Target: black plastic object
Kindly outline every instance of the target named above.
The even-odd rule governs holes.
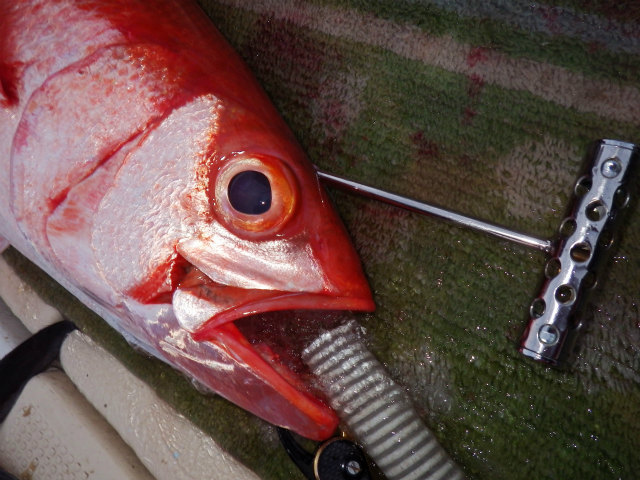
[[[327,442],[321,446],[316,453],[314,464],[314,472],[318,480],[364,480],[370,478],[365,457],[361,449],[354,443],[348,440],[341,438],[337,438]]]
[[[18,480],[18,478],[5,471],[0,467],[0,480]]]
[[[44,371],[58,358],[61,345],[66,336],[77,327],[72,322],[66,320],[47,326],[26,340],[0,360],[0,423],[5,419],[27,382],[34,376]]]
[[[278,433],[282,444],[291,459],[305,476],[308,480],[370,480],[371,478],[366,459],[360,447],[353,442],[344,438],[333,438],[320,445],[316,450],[315,454],[310,453],[297,443],[290,432],[282,428],[278,428]]]

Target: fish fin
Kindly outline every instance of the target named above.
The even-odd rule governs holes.
[[[0,360],[0,377],[2,381],[0,388],[0,423],[6,418],[25,385],[31,378],[47,369],[54,360],[58,358],[61,345],[68,334],[76,328],[72,322],[66,320],[47,326],[26,340]]]

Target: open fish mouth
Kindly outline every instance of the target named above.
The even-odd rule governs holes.
[[[323,332],[330,330],[352,319],[351,315],[348,311],[334,310],[290,310],[286,311],[267,312],[249,316],[233,322],[238,331],[245,337],[253,349],[275,370],[300,390],[308,393],[320,399],[324,399],[324,394],[316,389],[316,380],[306,364],[302,361],[301,354],[304,349]]]
[[[223,324],[242,318],[262,313],[287,310],[373,310],[372,298],[349,295],[339,295],[324,293],[243,288],[220,284],[210,279],[195,267],[192,267],[173,293],[172,301],[174,312],[180,325],[192,334],[195,340],[204,340]]]
[[[217,284],[195,267],[191,266],[174,291],[172,300],[173,310],[180,327],[186,331],[193,342],[214,347],[228,357],[230,364],[239,365],[244,373],[237,375],[248,384],[264,384],[257,390],[267,392],[259,402],[255,397],[248,409],[276,424],[290,427],[307,437],[321,440],[331,435],[338,423],[336,415],[325,403],[322,395],[314,387],[314,379],[300,358],[302,350],[324,330],[329,329],[346,320],[352,310],[370,311],[374,307],[370,296],[340,295],[326,293],[248,289]],[[269,403],[267,415],[255,410],[260,402]],[[229,398],[236,403],[242,404],[243,399]]]
[[[254,350],[277,371],[299,388],[322,398],[322,394],[315,389],[316,381],[306,364],[302,361],[301,354],[304,349],[323,332],[346,322],[352,318],[350,312],[335,310],[316,311],[308,310],[291,310],[261,313],[233,321],[234,325],[247,340]]]

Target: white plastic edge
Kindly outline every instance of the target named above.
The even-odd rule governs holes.
[[[129,445],[139,459],[139,464],[127,470],[140,475],[125,478],[145,480],[150,478],[149,473],[158,480],[184,480],[208,478],[215,472],[215,478],[222,480],[260,480],[257,475],[232,457],[208,436],[160,398],[152,389],[126,369],[119,361],[80,332],[74,332],[63,344],[61,352],[61,363],[68,377],[77,387],[73,401],[65,400],[69,415],[75,416],[76,409],[95,408],[119,435],[111,438],[109,442],[120,442],[127,451],[125,443]],[[59,312],[45,303],[11,268],[0,256],[0,295],[11,310],[32,333],[62,318]],[[103,458],[110,446],[102,445],[87,460]],[[36,470],[27,472],[31,479],[56,478],[49,476],[38,476]],[[85,430],[95,433],[109,427],[90,426]],[[55,411],[60,415],[66,414],[61,404]],[[78,435],[78,428],[64,434]],[[31,431],[21,430],[24,435],[35,435]],[[85,421],[93,421],[84,415]],[[66,389],[64,395],[71,395]],[[88,478],[102,478],[97,475]],[[51,398],[64,398],[59,395]]]

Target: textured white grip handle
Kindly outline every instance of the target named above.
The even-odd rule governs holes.
[[[332,407],[389,480],[412,480],[463,479],[463,474],[438,443],[434,435],[424,424],[413,407],[405,391],[390,378],[384,368],[368,350],[356,332],[357,323],[351,322],[321,335],[304,350],[303,358],[320,381]]]

